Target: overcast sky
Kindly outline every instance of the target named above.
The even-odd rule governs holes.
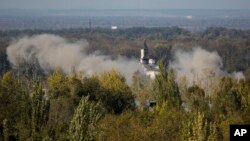
[[[250,9],[250,0],[0,0],[0,9],[37,9]]]

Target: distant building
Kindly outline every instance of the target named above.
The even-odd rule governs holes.
[[[113,30],[117,30],[119,28],[116,26],[111,26],[112,31]]]
[[[148,47],[146,43],[146,39],[144,42],[144,47],[145,48],[141,49],[141,54],[140,63],[143,64],[149,64],[149,54]]]
[[[145,48],[141,49],[141,53],[140,62],[142,65],[144,69],[146,75],[150,77],[151,79],[155,79],[155,77],[159,72],[159,67],[154,63],[156,63],[154,59],[150,58],[149,57],[149,50],[145,39],[144,43],[144,47]]]

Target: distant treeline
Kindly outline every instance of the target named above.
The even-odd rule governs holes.
[[[144,38],[146,37],[150,39],[170,39],[176,37],[187,37],[185,38],[197,37],[211,39],[215,39],[218,37],[230,38],[235,39],[241,39],[239,38],[249,39],[250,31],[250,30],[231,29],[222,27],[211,27],[206,29],[206,30],[198,32],[193,32],[186,29],[175,26],[171,26],[173,27],[154,27],[150,28],[146,27],[139,27],[120,29],[112,30],[108,28],[75,28],[51,30],[34,29],[18,30],[0,30],[0,36],[3,37],[16,37],[24,35],[30,35],[46,33],[50,34],[73,35],[71,36],[83,35],[88,36],[88,34],[93,33],[101,33],[116,37],[116,36],[120,36],[125,37],[132,39]],[[82,36],[77,36],[80,37]]]

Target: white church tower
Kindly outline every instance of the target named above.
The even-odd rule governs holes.
[[[144,47],[145,48],[141,49],[141,53],[140,62],[142,65],[144,69],[146,75],[150,77],[151,79],[155,79],[155,76],[159,73],[159,69],[157,65],[155,65],[155,60],[150,58],[149,57],[149,50],[145,39],[144,42]]]
[[[149,54],[148,47],[146,43],[146,40],[144,40],[144,47],[145,48],[141,49],[141,54],[140,63],[143,64],[148,64],[149,62]]]

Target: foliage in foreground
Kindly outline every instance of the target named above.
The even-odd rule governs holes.
[[[213,94],[207,96],[207,92],[198,85],[188,87],[175,83],[175,76],[173,70],[167,71],[161,63],[161,72],[153,82],[146,79],[141,74],[135,73],[134,80],[132,87],[127,85],[124,78],[117,71],[113,70],[103,73],[99,75],[87,76],[77,73],[65,75],[59,70],[48,76],[39,78],[35,77],[30,78],[25,75],[20,76],[13,72],[7,72],[1,77],[0,86],[0,140],[62,140],[132,140],[138,141],[139,140],[164,140],[173,141],[177,140],[190,141],[196,140],[203,141],[229,140],[229,136],[228,129],[230,124],[250,123],[250,118],[249,114],[250,110],[250,83],[244,80],[237,81],[226,77],[220,79],[217,88],[210,88]],[[157,104],[155,108],[150,108],[145,104],[145,100],[157,100]],[[139,102],[136,107],[134,100]]]

